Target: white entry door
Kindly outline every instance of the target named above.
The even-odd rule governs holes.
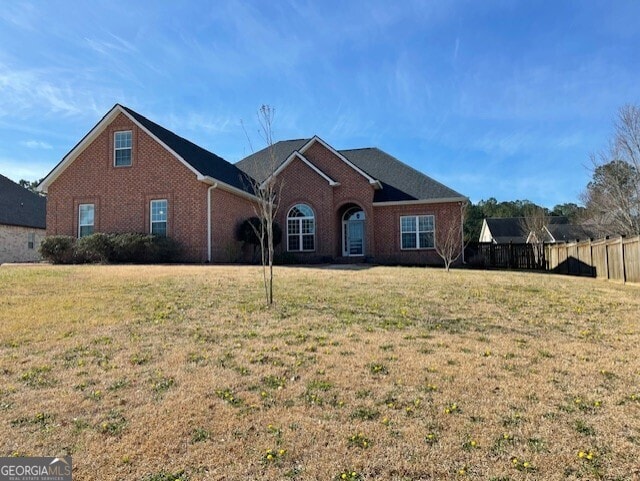
[[[352,208],[346,212],[343,218],[343,256],[364,256],[365,234],[365,219],[364,212],[358,208]]]

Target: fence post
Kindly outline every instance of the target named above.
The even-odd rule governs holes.
[[[620,237],[620,247],[621,255],[622,273],[622,277],[623,283],[626,283],[626,264],[624,250],[624,237]]]
[[[610,280],[609,265],[608,256],[609,240],[608,235],[605,239],[604,248],[604,258],[605,264],[606,276],[607,280]]]
[[[508,266],[509,268],[513,268],[514,267],[513,256],[513,242],[511,241],[509,242],[508,257]]]

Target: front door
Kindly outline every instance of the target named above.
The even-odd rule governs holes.
[[[352,208],[347,211],[343,217],[343,256],[364,256],[365,234],[365,228],[364,224],[365,220],[364,212],[358,208]]]

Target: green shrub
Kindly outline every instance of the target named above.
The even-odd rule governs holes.
[[[49,236],[44,239],[40,248],[40,253],[44,259],[55,264],[84,263],[163,263],[176,261],[179,257],[181,249],[179,244],[170,238],[136,233],[107,234],[102,233],[96,233],[77,240],[68,236]]]
[[[129,263],[163,263],[176,261],[179,257],[180,253],[180,245],[174,240],[170,238],[144,234],[130,233],[112,235],[112,241],[114,250],[112,262]]]
[[[260,239],[259,232],[262,232],[262,228],[266,230],[266,223],[259,218],[254,216],[247,219],[236,226],[236,239],[244,243],[253,247],[253,254],[252,258],[253,262],[257,262],[260,251]],[[273,234],[273,243],[274,247],[278,246],[281,243],[283,235],[280,225],[274,221],[272,226]],[[266,234],[264,240],[266,244]]]
[[[152,250],[151,255],[152,253],[153,262],[162,263],[174,262],[178,259],[181,251],[180,243],[168,237],[164,237],[152,236],[151,242]]]
[[[80,263],[106,263],[113,260],[113,236],[108,234],[100,233],[96,233],[77,240],[75,246],[75,262]]]
[[[43,239],[39,248],[39,251],[43,259],[54,264],[66,264],[74,262],[74,256],[75,238],[68,236],[48,236]]]
[[[112,261],[119,263],[141,263],[150,262],[149,255],[151,248],[151,240],[152,236],[144,234],[134,233],[122,233],[120,234],[114,234],[112,238],[113,248],[114,251]]]

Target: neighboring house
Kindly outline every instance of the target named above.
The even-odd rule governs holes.
[[[38,249],[41,241],[45,234],[46,206],[46,198],[33,193],[0,174],[0,263],[11,262],[34,262],[40,260]]]
[[[236,260],[239,247],[234,234],[239,223],[255,214],[254,178],[262,182],[271,171],[264,168],[274,158],[276,180],[282,183],[277,222],[284,228],[283,243],[276,249],[302,262],[364,259],[387,263],[423,264],[440,262],[434,248],[439,233],[461,223],[461,208],[465,197],[375,148],[338,151],[318,137],[279,142],[272,146],[274,157],[265,149],[246,158],[234,165],[160,126],[126,107],[116,104],[103,118],[62,160],[38,187],[48,193],[47,233],[81,236],[96,232],[146,232],[170,236],[183,244],[185,260],[223,262]]]
[[[485,218],[482,224],[479,242],[499,244],[518,243],[525,243],[527,239],[528,235],[523,225],[524,218]]]
[[[533,242],[535,237],[533,233],[526,231],[524,218],[488,218],[483,220],[479,242],[490,242],[496,244],[505,244],[512,243],[516,244]],[[569,242],[577,240],[583,240],[600,237],[600,234],[595,226],[570,224],[566,217],[558,216],[552,216],[548,218],[548,224],[544,227],[545,233],[544,243],[551,243]]]

